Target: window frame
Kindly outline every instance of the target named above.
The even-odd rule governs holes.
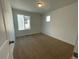
[[[31,19],[30,21],[31,17],[32,16],[29,16],[21,14],[17,14],[17,20],[18,26],[18,31],[30,30],[31,28],[31,21],[30,23]],[[23,27],[25,28],[21,29],[19,27],[20,27],[19,24],[19,15],[22,15],[23,17],[24,23],[23,21],[24,26]],[[28,26],[30,27],[26,28],[25,25],[25,16],[29,18],[27,18],[29,21],[29,25]]]

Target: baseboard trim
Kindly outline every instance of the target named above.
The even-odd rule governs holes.
[[[54,37],[53,36],[46,33],[43,33],[43,34],[51,37],[63,42],[70,45],[74,47],[74,45],[67,42],[58,38]]]
[[[38,33],[34,33],[26,35],[15,37],[18,38],[28,36],[38,34],[41,32]]]

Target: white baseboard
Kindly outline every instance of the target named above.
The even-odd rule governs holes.
[[[61,38],[49,33],[44,33],[43,31],[43,34],[45,34],[49,36],[57,39],[64,42],[74,46],[75,45],[71,43],[65,40],[64,40]]]

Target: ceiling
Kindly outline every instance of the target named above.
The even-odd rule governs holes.
[[[75,2],[77,2],[77,0],[43,0],[45,3],[47,5],[41,8],[38,8],[35,4],[35,0],[11,0],[12,9],[13,8],[23,10],[31,12],[41,13],[45,13],[50,11],[53,10],[60,8],[67,5],[71,4]]]

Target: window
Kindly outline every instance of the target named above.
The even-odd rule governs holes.
[[[18,30],[26,30],[30,29],[30,16],[27,16],[18,14],[17,16],[18,24]]]
[[[50,16],[46,16],[46,22],[50,22]]]

